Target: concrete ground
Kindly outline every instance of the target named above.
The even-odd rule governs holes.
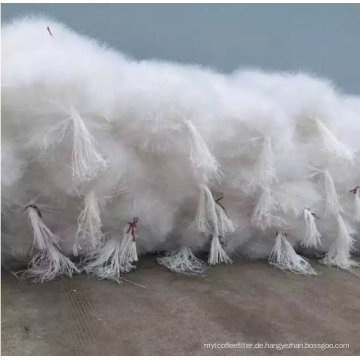
[[[324,267],[313,262],[314,267],[322,274],[316,277],[307,277],[290,274],[272,268],[265,263],[239,260],[232,266],[218,266],[209,268],[205,277],[197,277],[174,274],[157,264],[154,257],[146,257],[141,259],[138,269],[125,277],[129,280],[141,284],[144,288],[125,282],[120,285],[110,281],[99,281],[81,274],[72,279],[62,278],[46,284],[36,284],[20,281],[8,273],[2,273],[2,355],[301,355],[360,355],[360,270],[353,274]],[[349,349],[254,349],[242,347],[258,344],[267,344],[349,344]],[[238,344],[239,348],[209,350],[203,344],[223,344],[227,343]]]

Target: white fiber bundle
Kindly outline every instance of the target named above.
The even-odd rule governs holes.
[[[136,61],[75,33],[62,24],[44,18],[23,18],[2,28],[2,252],[5,267],[28,266],[22,277],[43,282],[61,275],[71,276],[82,271],[95,276],[121,282],[123,275],[135,269],[143,254],[161,252],[157,262],[173,271],[188,274],[202,274],[206,265],[231,264],[238,255],[253,259],[267,259],[271,265],[286,271],[307,275],[316,274],[303,254],[322,256],[322,263],[347,270],[357,265],[351,255],[360,251],[360,97],[341,94],[329,82],[303,74],[271,74],[258,71],[239,71],[226,75],[199,67],[155,61]]]

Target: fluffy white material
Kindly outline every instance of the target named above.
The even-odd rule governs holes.
[[[158,262],[176,272],[202,273],[205,263],[195,257],[194,252],[208,253],[208,264],[229,263],[238,255],[256,259],[268,259],[270,264],[283,270],[308,275],[315,274],[308,261],[296,251],[323,255],[323,264],[348,270],[357,265],[350,255],[359,250],[360,194],[360,98],[339,93],[330,82],[304,74],[279,74],[239,70],[226,76],[204,68],[156,61],[135,61],[95,41],[75,33],[62,24],[48,19],[31,17],[17,20],[2,28],[2,209],[3,221],[2,252],[5,265],[11,267],[17,261],[30,265],[23,277],[31,276],[39,281],[48,281],[59,275],[71,275],[80,271],[121,282],[121,274],[134,270],[143,253],[167,251]]]

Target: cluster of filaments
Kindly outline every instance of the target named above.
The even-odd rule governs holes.
[[[100,194],[90,186],[83,198],[83,208],[78,218],[78,229],[74,235],[73,256],[81,259],[77,265],[61,252],[62,241],[43,223],[41,206],[33,201],[24,207],[33,233],[33,251],[35,255],[30,262],[28,270],[24,272],[23,277],[30,277],[40,281],[48,281],[61,274],[71,275],[82,271],[103,278],[110,278],[119,282],[122,274],[133,270],[138,259],[136,227],[142,220],[136,216],[129,218],[122,231],[122,236],[105,236],[102,232],[102,219],[99,202]],[[221,167],[209,149],[200,133],[190,121],[186,120],[183,124],[189,136],[190,150],[188,159],[198,183],[196,199],[197,207],[195,215],[190,227],[207,236],[210,244],[208,258],[208,264],[213,265],[223,263],[231,265],[232,261],[226,250],[226,240],[228,235],[235,232],[237,226],[220,201],[227,196],[225,191],[219,199],[214,198],[209,179],[219,187],[222,179]],[[266,137],[259,141],[258,158],[255,162],[250,187],[254,187],[258,196],[250,217],[250,225],[264,233],[274,234],[274,246],[268,257],[269,263],[278,268],[301,274],[315,275],[316,273],[306,258],[298,254],[289,240],[292,232],[278,208],[277,201],[273,193],[277,178],[272,145],[273,139]],[[323,188],[326,213],[320,215],[330,217],[336,222],[337,235],[321,261],[325,264],[348,270],[357,264],[351,259],[351,251],[354,243],[353,232],[342,207],[330,170],[311,167],[308,178],[315,178],[318,186]],[[74,184],[95,181],[99,172],[106,172],[107,164],[105,158],[99,151],[96,143],[80,116],[75,116],[71,130],[73,139],[71,165]],[[174,271],[189,274],[202,273],[206,263],[195,256],[190,244],[167,251],[165,255],[159,258],[159,263]],[[322,219],[305,205],[299,217],[303,223],[304,235],[300,245],[304,248],[322,249],[322,237],[316,224]],[[351,189],[345,189],[353,200],[354,221],[359,221],[359,185]],[[321,121],[316,119],[320,137],[325,142],[329,136],[333,142],[335,136]],[[89,244],[83,252],[79,239]],[[352,166],[354,159],[343,158]]]
[[[173,108],[162,103],[147,110],[135,94],[127,112],[121,112],[126,118],[123,123],[110,113],[99,113],[100,126],[95,126],[94,114],[88,122],[87,114],[73,101],[65,96],[61,101],[61,109],[50,99],[31,98],[32,106],[26,110],[35,113],[34,118],[46,118],[54,113],[61,114],[56,120],[40,129],[36,139],[37,153],[27,166],[30,170],[22,169],[22,176],[26,178],[26,171],[37,173],[32,167],[36,162],[46,171],[59,171],[55,182],[65,174],[61,190],[49,196],[35,185],[16,205],[28,219],[28,231],[32,231],[33,243],[29,253],[32,257],[27,270],[21,276],[43,282],[61,275],[72,275],[83,271],[94,276],[121,281],[121,275],[135,269],[140,254],[164,250],[165,254],[157,261],[174,272],[197,274],[204,272],[205,262],[196,257],[195,253],[207,252],[208,265],[230,264],[238,253],[250,256],[260,241],[271,249],[264,254],[270,264],[282,270],[314,276],[315,271],[303,254],[313,249],[322,255],[322,264],[348,270],[357,265],[351,257],[355,242],[355,228],[360,220],[358,152],[341,141],[329,121],[310,109],[303,112],[301,118],[289,116],[287,120],[293,130],[283,135],[282,123],[276,121],[271,125],[273,114],[269,114],[268,127],[252,126],[253,119],[242,111],[242,101],[238,105],[238,110],[216,116],[216,103],[212,103],[208,110],[209,128],[197,120],[200,115],[192,113],[192,109],[181,110],[186,103],[176,106],[176,95]],[[60,238],[54,219],[65,226],[66,208],[53,214],[48,208],[57,204],[47,204],[56,194],[80,204],[75,230],[71,227],[65,238]],[[298,160],[290,158],[305,151],[310,145],[312,151],[306,154],[305,166],[293,173],[284,173],[284,163]],[[111,147],[114,137],[124,151],[113,153]],[[354,175],[346,182],[337,181],[340,172]],[[313,199],[305,193],[315,188],[319,196]],[[10,107],[6,108],[6,98],[4,115],[17,111]],[[229,85],[232,97],[236,98],[236,89]],[[151,223],[156,230],[150,241]],[[156,188],[159,198],[152,196],[151,190]],[[51,41],[56,41],[57,33],[53,30]],[[21,187],[21,176],[13,184]],[[141,116],[137,116],[136,107],[141,107]],[[258,115],[254,104],[254,124]],[[245,240],[236,245],[237,238]],[[150,86],[148,97],[153,96]]]

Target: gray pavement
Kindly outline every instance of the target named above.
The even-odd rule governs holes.
[[[36,284],[20,281],[8,273],[2,271],[2,355],[327,355],[360,355],[360,270],[352,274],[340,270],[330,269],[313,262],[314,267],[322,273],[317,277],[307,277],[290,274],[272,268],[265,263],[237,260],[234,265],[210,267],[204,277],[198,277],[175,274],[158,265],[154,256],[142,257],[136,272],[126,275],[126,279],[146,287],[141,287],[125,282],[119,285],[110,281],[100,281],[79,274],[72,279],[61,278],[47,284]],[[288,349],[280,350],[243,348],[244,344],[258,344],[303,343],[322,344],[350,344],[349,349]],[[224,344],[229,342],[241,348],[207,349],[203,344]]]

